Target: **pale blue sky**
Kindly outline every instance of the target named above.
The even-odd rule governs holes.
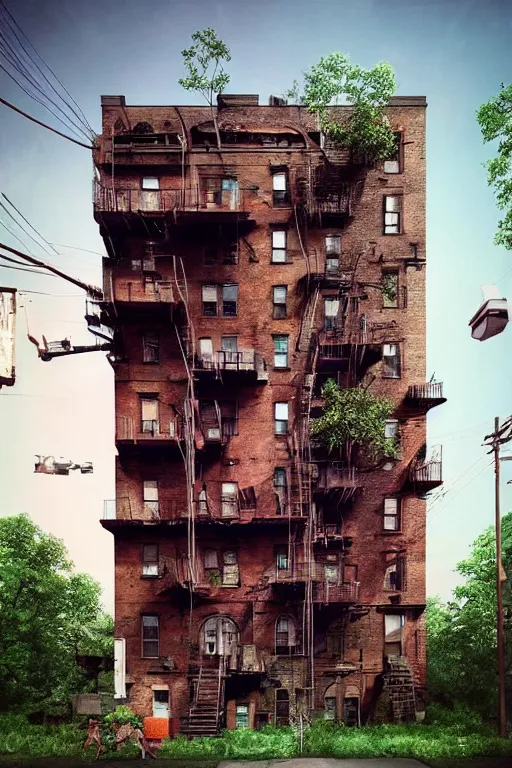
[[[88,0],[87,4],[63,0],[5,0],[26,33],[81,106],[94,128],[100,130],[100,94],[124,94],[129,104],[191,103],[194,99],[176,84],[182,73],[180,53],[196,29],[212,26],[232,50],[230,92],[260,93],[261,102],[286,90],[299,73],[332,50],[342,50],[364,67],[386,59],[396,70],[399,95],[427,95],[428,374],[444,381],[448,403],[429,416],[429,442],[444,444],[444,497],[436,495],[428,515],[428,590],[446,597],[456,582],[454,564],[468,553],[471,542],[493,519],[493,475],[481,443],[497,414],[503,418],[512,413],[510,351],[512,329],[484,344],[471,340],[467,323],[480,301],[480,284],[500,280],[499,288],[512,299],[512,255],[492,245],[498,214],[481,165],[493,150],[482,145],[474,110],[512,78],[512,11],[507,0],[356,0],[279,1],[174,0]],[[19,316],[16,387],[0,391],[0,426],[4,448],[0,472],[0,510],[3,515],[26,511],[45,529],[63,538],[78,569],[90,572],[104,585],[106,606],[113,606],[113,538],[98,525],[104,500],[114,495],[113,376],[102,352],[42,364],[25,336],[24,310]],[[0,106],[0,187],[49,241],[102,252],[103,246],[92,216],[90,153],[47,132]],[[74,342],[89,340],[80,323],[84,306],[77,289],[58,279],[1,268],[0,284],[65,296],[31,294],[24,297],[31,333],[57,339],[70,334]],[[95,462],[93,476],[50,477],[33,474],[34,453],[52,453]],[[63,248],[53,262],[86,281],[101,284],[100,256]],[[0,73],[0,95],[43,120],[44,111]],[[503,464],[503,510],[512,508],[510,464]],[[0,241],[17,245],[0,225]]]

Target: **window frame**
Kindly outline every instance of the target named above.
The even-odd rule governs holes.
[[[159,575],[159,544],[142,544],[142,569],[141,576],[144,578],[157,578]],[[154,557],[148,557],[147,551],[151,547],[154,551]],[[155,564],[157,569],[153,572],[147,572],[151,567],[155,568]]]
[[[404,234],[403,217],[403,199],[404,195],[401,191],[400,193],[390,194],[383,196],[383,235],[388,236],[393,236]],[[393,198],[398,200],[398,211],[388,209],[387,200]],[[396,224],[386,224],[386,214],[396,214],[397,220]],[[387,231],[385,230],[396,227],[398,231]]]
[[[145,330],[142,334],[142,360],[143,364],[160,364],[160,347],[161,337],[158,330]],[[148,350],[153,350],[153,359],[147,359],[152,356],[148,354]]]
[[[160,430],[160,417],[159,398],[158,394],[152,395],[148,393],[140,393],[140,430],[142,434],[150,434],[152,435],[159,434]],[[145,403],[151,403],[156,406],[156,419],[143,419]],[[147,425],[154,425],[150,428],[144,428],[145,423]]]
[[[206,284],[202,284],[201,289],[202,315],[204,317],[218,317],[219,313],[219,305],[218,284],[207,283]],[[211,301],[212,300],[205,301],[204,294],[205,296],[205,289],[214,289],[215,293],[215,302]],[[210,308],[215,305],[214,311]],[[208,306],[210,309],[206,310]]]
[[[239,295],[239,285],[236,283],[224,283],[220,286],[222,294],[222,317],[238,317]],[[224,291],[228,288],[236,288],[236,296],[235,300],[226,300],[224,297]],[[227,305],[234,305],[234,311],[226,311]]]
[[[400,174],[404,172],[404,131],[402,130],[393,131],[395,139],[395,148],[394,157],[386,158],[383,163],[383,172],[387,174],[394,175]],[[385,166],[388,163],[397,163],[397,170],[391,170]]]
[[[397,496],[385,496],[383,502],[382,532],[393,534],[402,531],[402,499]],[[386,507],[386,503],[392,501],[396,501],[394,513],[389,511],[389,505],[387,510]],[[386,526],[386,518],[396,521],[396,527],[391,528]]]
[[[290,366],[289,365],[289,334],[274,334],[272,335],[274,350],[273,361],[274,365],[274,369],[281,370],[288,370]],[[278,340],[282,341],[285,340],[286,346],[286,352],[281,352],[277,351],[277,346]],[[280,362],[284,362],[284,364],[278,364],[278,360]],[[283,360],[279,360],[280,357]]]
[[[142,490],[143,510],[149,510],[153,516],[160,517],[160,492],[158,479],[149,479],[145,478],[142,482]],[[157,498],[151,498],[151,495],[150,491],[154,491],[154,496]]]
[[[160,191],[160,177],[150,176],[142,176],[141,179],[141,190],[146,191]],[[146,183],[148,180],[156,181],[156,186],[150,186],[152,185],[147,186]]]
[[[382,309],[399,309],[400,293],[400,287],[399,268],[395,269],[384,269],[382,272],[382,282],[384,285],[384,280],[389,276],[396,276],[396,295],[394,301],[386,304],[386,296],[384,290],[384,286],[383,284],[382,297]]]
[[[239,513],[238,502],[238,498],[239,486],[237,482],[229,481],[223,481],[221,484],[221,491],[220,495],[221,499],[221,518],[226,519],[232,519],[238,517]],[[229,485],[234,487],[233,493],[228,494],[226,493],[225,486]],[[225,513],[228,509],[232,511],[229,513]]]
[[[289,724],[290,710],[290,698],[289,689],[283,688],[275,688],[275,698],[274,702],[275,706],[275,721],[276,725],[284,725]],[[285,696],[277,697],[280,692],[285,692]],[[277,711],[281,708],[281,712]]]
[[[154,659],[160,657],[160,627],[159,614],[147,614],[145,613],[141,615],[141,658],[146,659]],[[156,638],[145,638],[144,635],[145,626],[144,621],[146,619],[156,619]],[[157,654],[149,654],[145,653],[145,643],[156,643]]]
[[[273,319],[278,320],[287,318],[287,309],[288,287],[287,285],[276,285],[272,287]],[[276,289],[279,289],[284,292],[284,301],[276,301]]]
[[[250,715],[248,703],[240,703],[236,702],[235,707],[235,729],[244,728],[250,728],[250,722],[249,715]],[[240,725],[238,719],[240,714],[244,714],[244,720],[246,720],[246,724]],[[239,710],[245,709],[243,713]]]
[[[382,377],[390,379],[402,379],[402,360],[401,347],[398,342],[387,344],[382,344]],[[386,347],[396,347],[396,354],[392,356],[383,354]],[[385,360],[395,360],[396,364],[392,365]]]
[[[289,401],[275,401],[274,404],[274,434],[277,436],[286,436],[289,432]],[[277,416],[278,406],[283,406],[286,405],[287,419],[279,419]],[[284,429],[278,428],[280,424],[284,426]]]
[[[274,228],[271,232],[271,264],[284,264],[288,263],[288,253],[287,249],[288,241],[288,233],[286,229]],[[274,239],[277,234],[282,234],[284,241],[284,247],[274,245]],[[277,253],[283,253],[283,258],[274,258]]]
[[[283,170],[272,172],[272,201],[274,207],[288,207],[290,204],[288,173]],[[278,177],[284,179],[284,189],[276,189],[275,185],[275,181]]]

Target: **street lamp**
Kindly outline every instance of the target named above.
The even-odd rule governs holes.
[[[485,341],[490,338],[501,333],[505,328],[509,320],[508,305],[506,298],[501,298],[498,290],[495,285],[483,285],[482,289],[484,301],[476,313],[469,322],[472,330],[471,337],[481,341]]]

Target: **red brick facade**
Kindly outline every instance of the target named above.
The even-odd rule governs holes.
[[[104,265],[105,310],[116,326],[114,365],[116,390],[117,498],[103,523],[115,536],[116,636],[126,640],[128,703],[143,716],[153,715],[155,690],[168,691],[169,713],[186,725],[201,669],[216,670],[222,660],[219,724],[256,726],[313,710],[344,718],[358,698],[362,719],[372,716],[387,654],[406,657],[419,690],[425,685],[425,508],[424,493],[440,481],[440,465],[424,461],[425,413],[441,395],[428,387],[419,393],[410,389],[425,382],[425,99],[396,97],[389,106],[389,119],[401,138],[399,167],[388,164],[362,174],[343,153],[321,144],[315,119],[299,107],[253,105],[248,97],[221,102],[217,113],[224,145],[217,150],[208,107],[126,107],[123,97],[103,97],[103,132],[96,157],[95,214],[109,254]],[[318,413],[322,382],[331,377],[350,385],[371,380],[370,391],[394,399],[400,444],[400,459],[352,476],[308,444],[309,415]],[[386,196],[401,201],[399,217],[387,217],[400,232],[384,235]],[[397,498],[398,521],[384,523],[384,497]],[[385,305],[382,282],[391,271],[397,296]],[[275,403],[288,403],[288,424],[275,422]],[[400,354],[392,378],[383,355]],[[145,614],[159,627],[142,629]],[[385,647],[385,621],[394,632]],[[340,306],[334,321],[324,316]]]

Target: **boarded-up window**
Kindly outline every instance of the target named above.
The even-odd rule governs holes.
[[[286,318],[287,314],[287,308],[286,304],[287,300],[287,286],[273,286],[273,319],[282,319]]]
[[[223,554],[223,564],[222,581],[223,585],[234,586],[239,586],[239,569],[237,557],[237,553],[233,551],[225,551]]]
[[[236,517],[238,514],[238,483],[224,482],[221,488],[221,513],[222,517]]]
[[[154,331],[146,331],[143,336],[143,363],[159,363],[160,339],[158,332]]]
[[[400,234],[402,231],[402,195],[386,195],[384,198],[384,234]]]
[[[382,375],[386,378],[401,378],[401,371],[400,348],[398,344],[384,344],[382,354],[383,360]]]
[[[143,545],[143,552],[142,575],[145,576],[150,576],[154,577],[159,575],[159,568],[158,545],[154,544]]]
[[[159,403],[157,397],[143,397],[141,400],[141,409],[142,431],[143,433],[158,434],[159,430]]]
[[[150,513],[152,517],[158,519],[159,517],[159,498],[158,481],[154,480],[143,480],[143,498],[144,510]]]
[[[156,615],[144,615],[142,618],[142,654],[143,658],[158,658],[159,654],[159,617]]]
[[[384,511],[383,526],[384,530],[395,531],[400,530],[400,499],[393,497],[384,498]]]
[[[274,404],[275,422],[275,434],[288,434],[288,402],[277,402]]]
[[[272,257],[271,259],[273,263],[285,263],[287,259],[286,246],[286,230],[274,230],[272,233]]]
[[[202,285],[202,310],[204,316],[217,316],[217,285]]]
[[[210,549],[206,549],[204,553],[204,569],[218,569],[218,554],[216,550]]]

